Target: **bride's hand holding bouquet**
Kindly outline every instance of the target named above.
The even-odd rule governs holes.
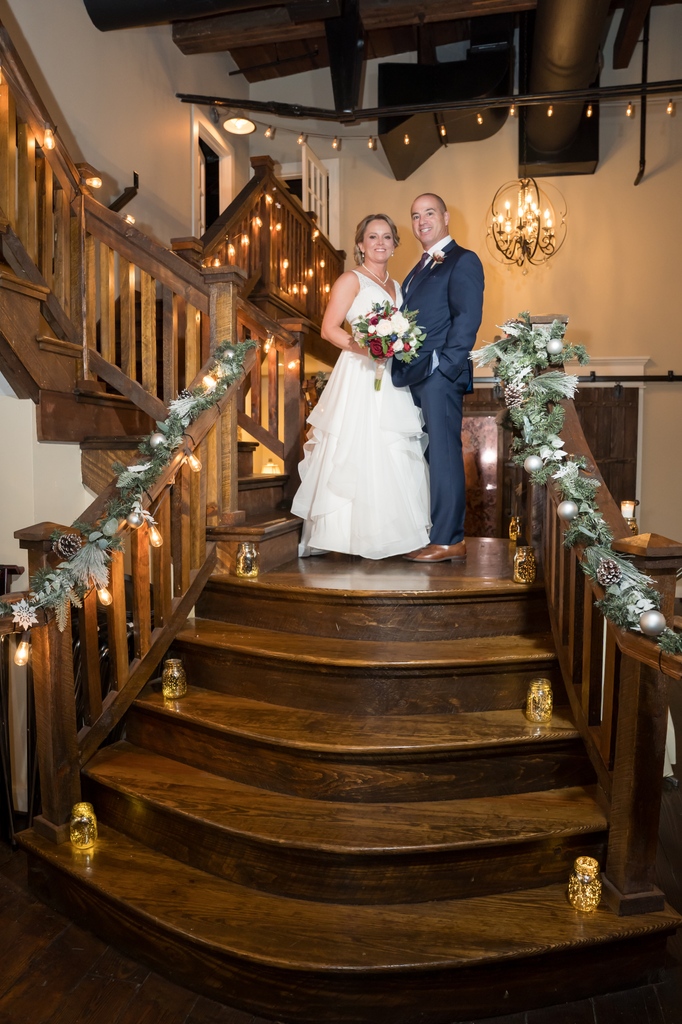
[[[400,310],[387,299],[384,303],[375,302],[367,313],[355,321],[353,328],[353,338],[355,342],[366,349],[369,356],[376,361],[375,376],[375,390],[380,390],[387,359],[393,357],[409,363],[416,357],[426,335],[416,323],[418,311]]]

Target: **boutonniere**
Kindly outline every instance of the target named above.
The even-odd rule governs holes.
[[[446,258],[444,253],[440,251],[437,251],[432,254],[432,260],[435,265],[442,264]]]

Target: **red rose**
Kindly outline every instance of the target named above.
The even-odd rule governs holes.
[[[378,325],[379,321],[379,316],[375,316],[370,318],[368,322],[373,325]]]
[[[382,357],[384,353],[383,352],[383,346],[381,341],[377,338],[372,338],[369,343],[369,348],[372,355],[376,357]]]
[[[409,343],[405,342],[404,344],[403,342],[403,351],[408,352],[412,349]]]

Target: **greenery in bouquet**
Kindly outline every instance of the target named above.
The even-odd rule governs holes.
[[[374,303],[366,314],[355,321],[353,328],[353,337],[356,342],[366,348],[373,359],[378,360],[375,378],[375,390],[380,389],[386,359],[393,357],[409,363],[416,357],[426,335],[416,322],[418,311],[400,311],[387,299],[384,303]]]

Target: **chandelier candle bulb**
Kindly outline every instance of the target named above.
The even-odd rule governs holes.
[[[93,848],[98,837],[97,819],[92,804],[88,802],[77,802],[72,808],[70,820],[70,843],[77,850],[88,850]]]
[[[600,902],[602,893],[602,886],[598,861],[590,857],[580,857],[575,860],[573,871],[569,879],[568,888],[568,901],[573,908],[582,912],[592,912],[596,910]]]
[[[181,658],[169,658],[164,661],[164,666],[162,674],[162,694],[164,699],[171,700],[179,699],[186,695],[187,691],[187,682],[186,675]]]
[[[250,579],[257,578],[259,573],[259,553],[256,545],[252,542],[243,542],[238,544],[236,558],[235,570],[238,577]]]
[[[525,716],[531,722],[539,724],[546,724],[551,721],[553,706],[553,696],[551,682],[546,678],[534,678],[529,684],[526,701]]]

